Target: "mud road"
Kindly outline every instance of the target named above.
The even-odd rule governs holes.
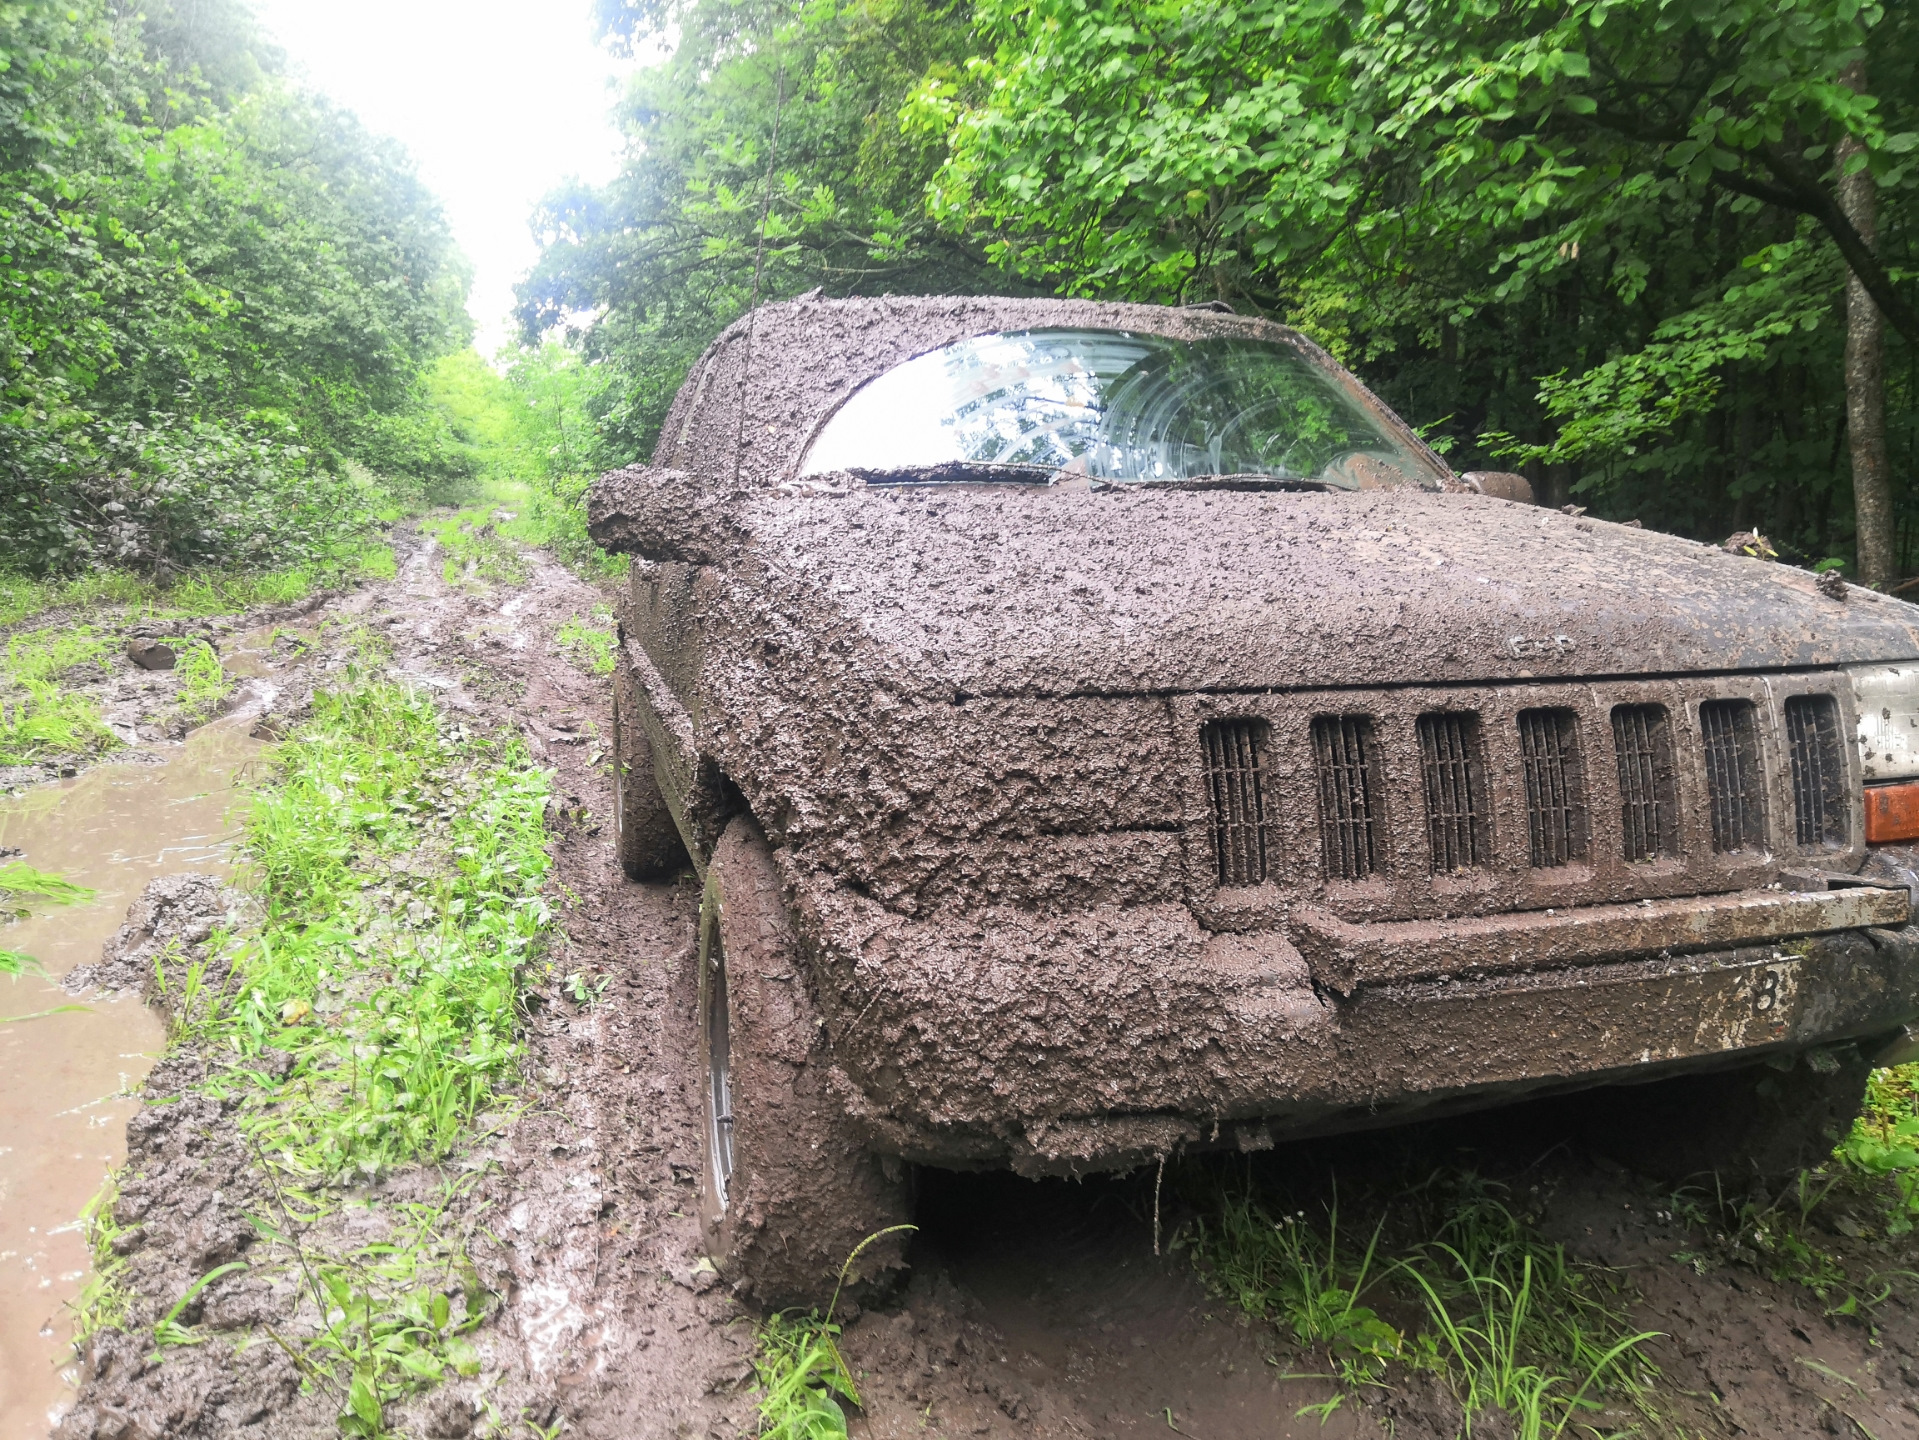
[[[447,579],[431,543],[404,539],[398,579],[334,599],[300,624],[315,643],[262,656],[255,680],[270,727],[347,664],[352,633],[385,637],[390,667],[475,724],[517,725],[555,777],[553,895],[559,922],[553,973],[591,977],[585,1004],[555,978],[530,993],[525,1101],[453,1168],[470,1177],[476,1264],[501,1302],[477,1338],[484,1368],[388,1420],[409,1435],[538,1434],[637,1440],[753,1435],[755,1317],[703,1261],[693,1212],[699,1160],[693,945],[697,891],[690,874],[657,886],[627,882],[610,852],[607,684],[563,656],[555,632],[603,597],[549,558],[533,554],[518,585]],[[924,1174],[907,1281],[872,1309],[846,1308],[843,1346],[864,1400],[852,1436],[1114,1437],[1177,1434],[1200,1440],[1460,1433],[1460,1408],[1432,1378],[1397,1374],[1323,1413],[1300,1413],[1338,1396],[1326,1359],[1207,1289],[1181,1239],[1195,1219],[1193,1172],[1083,1182],[1024,1182],[1009,1176]],[[1423,1164],[1469,1165],[1525,1196],[1543,1234],[1628,1276],[1660,1375],[1653,1414],[1590,1417],[1611,1430],[1691,1436],[1919,1436],[1919,1328],[1905,1271],[1919,1262],[1860,1221],[1821,1231],[1821,1243],[1886,1281],[1849,1315],[1808,1287],[1723,1258],[1710,1233],[1675,1217],[1670,1194],[1580,1150],[1564,1113],[1538,1107],[1487,1119],[1276,1150],[1249,1164],[1257,1181],[1317,1195],[1324,1178]],[[270,1335],[292,1303],[261,1287],[214,1286],[199,1317],[211,1340],[151,1361],[139,1329],[207,1266],[209,1216],[268,1196],[220,1108],[191,1100],[192,1056],[163,1064],[147,1085],[127,1185],[141,1224],[132,1333],[103,1332],[84,1348],[78,1394],[44,1387],[62,1440],[336,1434],[337,1402],[309,1392]],[[371,1204],[419,1193],[434,1176],[396,1175],[355,1194]],[[1502,1417],[1486,1415],[1474,1435],[1509,1434]]]

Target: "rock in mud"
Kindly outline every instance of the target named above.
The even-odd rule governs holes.
[[[172,646],[155,639],[136,637],[126,643],[125,652],[131,661],[140,668],[148,670],[172,670],[177,662],[177,654]]]

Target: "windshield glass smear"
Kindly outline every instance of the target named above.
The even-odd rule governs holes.
[[[1440,484],[1431,466],[1389,431],[1341,378],[1285,344],[1237,338],[1186,341],[1119,331],[1043,329],[971,338],[905,362],[863,386],[827,422],[808,450],[800,475],[850,471],[873,483],[995,478],[1028,483],[1063,473],[1116,482],[1172,482],[1222,477],[1354,489]]]

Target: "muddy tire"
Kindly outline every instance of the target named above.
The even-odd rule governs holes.
[[[869,1236],[909,1220],[905,1167],[883,1162],[864,1148],[828,1085],[822,1035],[770,848],[749,819],[731,821],[710,861],[701,911],[699,1021],[704,1154],[699,1216],[708,1253],[721,1273],[768,1306],[825,1306],[847,1259]],[[896,1233],[865,1247],[847,1274],[851,1285],[874,1281],[901,1264],[904,1236]]]
[[[1853,1046],[1842,1046],[1795,1056],[1785,1068],[1764,1064],[1592,1093],[1587,1134],[1595,1148],[1628,1167],[1655,1178],[1676,1183],[1715,1174],[1730,1185],[1755,1180],[1774,1185],[1826,1160],[1860,1111],[1871,1067]]]
[[[624,874],[635,880],[656,880],[675,874],[687,863],[683,842],[656,778],[650,744],[638,720],[639,704],[636,682],[623,664],[615,669],[612,714],[615,840],[617,855]]]

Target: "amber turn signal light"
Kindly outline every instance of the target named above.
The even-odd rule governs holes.
[[[1895,784],[1866,786],[1864,790],[1866,836],[1869,843],[1878,844],[1919,840],[1919,781]]]

